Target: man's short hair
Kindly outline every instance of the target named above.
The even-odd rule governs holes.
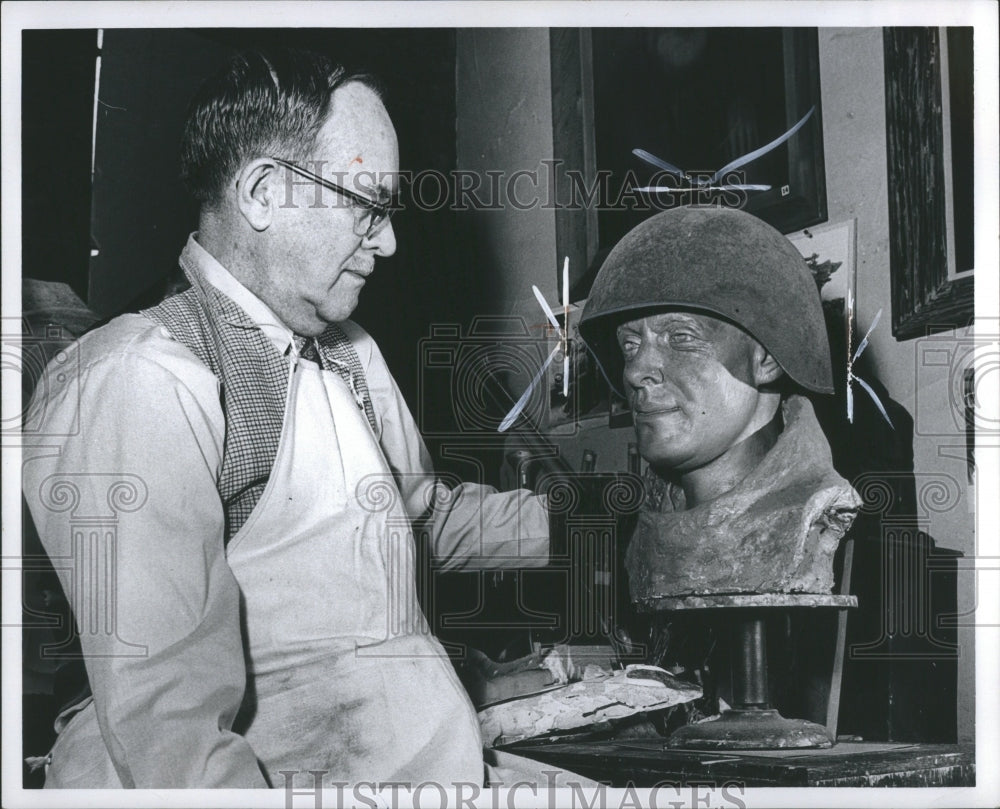
[[[191,103],[181,143],[181,177],[191,194],[203,204],[214,205],[220,203],[225,186],[247,161],[265,156],[277,156],[292,160],[306,160],[314,149],[317,135],[328,115],[332,93],[340,86],[357,80],[381,96],[379,85],[370,74],[350,71],[326,56],[308,51],[287,49],[264,52],[248,51],[236,55],[225,69],[204,83]]]

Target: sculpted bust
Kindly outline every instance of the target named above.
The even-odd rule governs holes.
[[[861,502],[855,492],[833,469],[829,446],[805,394],[833,393],[829,351],[818,290],[802,257],[781,234],[750,214],[721,208],[678,208],[653,216],[625,236],[608,257],[594,283],[579,329],[613,379],[620,378],[632,410],[639,452],[648,463],[646,502],[625,557],[633,601],[651,603],[664,596],[731,593],[829,593],[833,585],[833,557]]]

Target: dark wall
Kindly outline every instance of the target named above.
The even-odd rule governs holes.
[[[197,208],[182,187],[179,177],[179,143],[189,99],[205,76],[224,64],[229,51],[192,32],[169,30],[108,30],[104,31],[97,120],[92,215],[93,240],[99,252],[91,261],[87,302],[103,318],[155,302],[163,293],[165,279],[175,270],[177,257],[187,235],[197,227]]]
[[[68,283],[79,296],[86,298],[89,254],[90,182],[94,73],[98,33],[94,30],[67,31],[24,31],[22,37],[22,218],[23,273],[26,277]]]

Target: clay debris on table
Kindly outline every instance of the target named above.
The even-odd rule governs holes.
[[[557,731],[567,731],[626,717],[648,710],[658,710],[696,699],[702,695],[700,687],[678,679],[664,670],[650,666],[631,665],[622,670],[613,671],[589,664],[580,673],[581,679],[554,689],[492,705],[478,712],[484,744],[491,746],[510,743]],[[563,656],[557,654],[558,662],[549,660],[548,670],[566,668]]]

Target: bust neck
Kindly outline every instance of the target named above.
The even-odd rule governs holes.
[[[775,444],[784,427],[782,409],[779,405],[770,421],[710,463],[700,468],[679,474],[674,479],[684,493],[685,509],[690,509],[714,499],[736,487],[760,463]]]

